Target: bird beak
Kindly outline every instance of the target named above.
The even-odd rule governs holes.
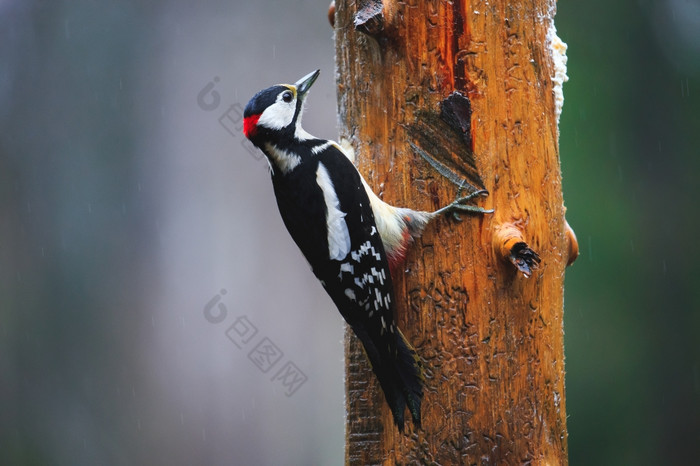
[[[319,75],[321,70],[317,70],[305,76],[295,83],[295,85],[297,92],[299,98],[303,97],[308,91]]]

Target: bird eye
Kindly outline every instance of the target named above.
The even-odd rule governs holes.
[[[282,96],[283,101],[288,103],[292,101],[293,97],[293,95],[291,91],[285,91]]]

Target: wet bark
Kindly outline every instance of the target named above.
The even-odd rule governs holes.
[[[397,322],[424,362],[427,377],[422,413],[424,428],[417,430],[407,422],[405,434],[399,433],[356,337],[348,330],[346,337],[347,440],[346,461],[352,464],[567,464],[567,439],[564,388],[563,320],[563,279],[571,248],[564,214],[558,148],[558,118],[553,91],[554,66],[547,38],[555,10],[555,0],[421,2],[384,0],[336,1],[335,19],[338,105],[341,133],[355,148],[359,168],[375,191],[391,204],[432,211],[454,200],[460,183],[467,189],[486,188],[491,194],[479,204],[496,212],[489,216],[463,216],[461,223],[447,217],[432,224],[410,250],[403,270],[394,277],[398,303]],[[526,274],[520,266],[527,256],[522,243],[536,256]]]

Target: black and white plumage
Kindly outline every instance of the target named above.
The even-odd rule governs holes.
[[[394,207],[381,201],[371,190],[351,161],[352,154],[334,142],[314,137],[302,129],[301,122],[305,96],[319,74],[318,69],[292,85],[277,85],[261,91],[250,100],[244,111],[244,132],[251,142],[264,152],[270,165],[272,181],[280,213],[287,229],[341,314],[361,341],[384,393],[398,428],[403,429],[405,407],[409,408],[414,424],[420,426],[420,413],[423,388],[423,377],[418,356],[396,326],[394,318],[395,302],[389,263],[400,261],[411,238],[420,235],[426,224],[441,213],[458,210],[484,212],[480,209],[462,204],[476,194],[459,199],[445,208],[432,213]]]

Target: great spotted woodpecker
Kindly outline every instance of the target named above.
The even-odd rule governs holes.
[[[285,226],[343,317],[362,343],[373,370],[379,381],[398,428],[403,429],[405,407],[409,409],[414,424],[420,428],[420,414],[424,380],[419,357],[395,324],[394,315],[395,302],[390,271],[403,257],[412,238],[420,236],[426,225],[441,214],[460,211],[488,212],[480,208],[463,203],[486,192],[481,190],[459,199],[434,213],[390,206],[375,195],[351,161],[354,154],[332,141],[314,137],[303,129],[301,123],[305,99],[320,70],[316,70],[292,85],[281,84],[260,91],[248,103],[244,112],[244,132],[246,137],[265,154],[270,167],[273,186],[279,210]]]

